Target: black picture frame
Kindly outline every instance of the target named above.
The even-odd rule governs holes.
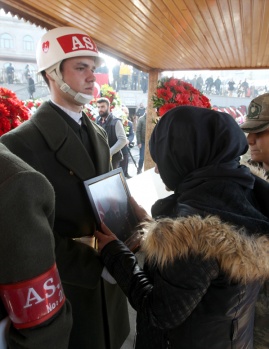
[[[102,175],[84,181],[84,185],[86,189],[94,214],[97,226],[100,230],[100,222],[104,222],[111,231],[133,251],[137,250],[141,236],[138,227],[138,221],[135,215],[129,200],[130,196],[130,192],[122,170],[122,168],[118,168]]]

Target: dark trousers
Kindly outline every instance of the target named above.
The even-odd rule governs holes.
[[[122,151],[123,155],[123,159],[120,163],[120,167],[122,167],[123,172],[125,176],[128,174],[128,167],[129,155],[127,151],[127,153],[123,152]]]
[[[145,145],[145,143],[141,143],[141,148],[139,148],[139,155],[138,170],[142,170],[142,169],[144,162]]]

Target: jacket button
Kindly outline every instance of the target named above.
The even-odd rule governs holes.
[[[70,175],[74,175],[74,174],[72,170],[70,170]]]

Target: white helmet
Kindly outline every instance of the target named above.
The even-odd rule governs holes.
[[[81,56],[94,57],[96,67],[100,66],[103,62],[103,60],[99,55],[98,50],[96,45],[89,35],[80,29],[69,27],[60,27],[51,30],[44,34],[38,43],[36,53],[37,67],[38,65],[38,72],[45,71],[55,80],[60,87],[62,91],[66,92],[72,95],[75,100],[83,104],[88,103],[92,98],[92,96],[79,93],[71,89],[63,80],[60,70],[60,65],[63,60]]]

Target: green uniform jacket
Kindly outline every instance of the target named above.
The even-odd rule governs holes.
[[[145,143],[146,127],[146,115],[142,116],[141,116],[138,121],[137,128],[136,132],[137,144]]]
[[[9,149],[46,176],[54,188],[56,196],[56,206],[54,232],[56,243],[56,258],[65,293],[72,305],[73,323],[69,348],[80,349],[108,349],[119,349],[129,332],[129,324],[126,298],[118,286],[109,284],[100,277],[103,265],[96,250],[72,239],[93,234],[95,227],[92,210],[83,184],[84,180],[103,174],[110,170],[110,155],[105,131],[86,117],[87,128],[92,145],[95,158],[93,162],[77,135],[58,112],[46,101],[38,109],[32,118],[15,129],[1,137],[1,142],[5,144]]]
[[[54,190],[44,176],[36,171],[8,150],[4,145],[0,144],[0,233],[1,238],[0,251],[0,285],[15,284],[37,278],[49,270],[55,262],[54,247],[54,239],[52,231],[54,216]],[[26,329],[17,330],[11,325],[7,338],[9,349],[21,348],[34,349],[44,349],[51,348],[64,349],[68,348],[68,341],[72,323],[71,307],[67,301],[54,317],[37,326]],[[7,313],[0,297],[0,321],[6,317]],[[30,282],[29,287],[34,286]]]

